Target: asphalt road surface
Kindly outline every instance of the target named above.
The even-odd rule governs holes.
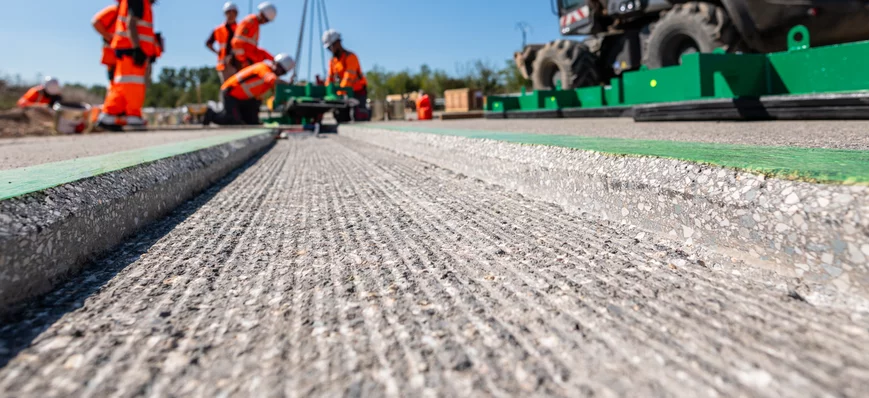
[[[309,395],[390,396],[863,396],[869,389],[869,320],[859,311],[837,307],[816,307],[804,301],[789,280],[709,256],[700,248],[683,247],[642,234],[626,225],[615,225],[578,215],[418,161],[340,137],[283,140],[267,154],[98,261],[89,270],[0,325],[0,396],[305,396]]]
[[[389,125],[413,127],[445,128],[518,132],[542,134],[553,134],[638,139],[704,142],[749,145],[811,147],[869,150],[869,121],[779,121],[757,122],[651,122],[639,123],[630,118],[569,118],[565,119],[506,119],[497,120],[475,119],[422,122],[389,122]]]

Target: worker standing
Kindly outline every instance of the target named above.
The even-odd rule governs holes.
[[[149,63],[160,54],[160,40],[155,33],[152,6],[155,0],[120,0],[118,16],[111,45],[117,58],[117,64],[113,84],[109,89],[99,119],[99,126],[108,130],[119,131],[124,126],[142,127],[146,124],[142,116],[142,110],[145,100],[147,74]]]
[[[422,90],[420,90],[416,103],[417,110],[418,120],[431,120],[433,116],[433,111],[431,102],[430,98],[428,94]]]
[[[24,108],[42,106],[50,107],[62,100],[61,93],[62,89],[57,79],[50,77],[46,77],[43,84],[31,88],[17,101],[17,107]]]
[[[205,46],[211,51],[218,55],[218,59],[216,69],[222,83],[237,72],[236,63],[230,51],[231,42],[234,36],[237,25],[238,8],[233,2],[225,2],[223,10],[226,19],[223,24],[214,29]],[[214,48],[214,43],[218,43],[218,49]]]
[[[234,57],[237,62],[236,67],[240,70],[246,67],[265,60],[274,60],[273,56],[265,50],[259,47],[260,25],[268,23],[272,21],[276,18],[277,12],[276,7],[269,2],[264,2],[259,4],[257,13],[245,17],[237,26],[234,36],[230,41]]]
[[[353,98],[359,101],[359,105],[352,109],[352,118],[350,110],[336,110],[336,121],[343,122],[352,120],[359,121],[369,120],[369,114],[367,107],[367,82],[357,56],[343,47],[341,33],[331,28],[323,34],[322,41],[325,48],[332,52],[333,56],[330,61],[327,83],[339,87],[338,94],[344,94],[348,91],[352,91]]]
[[[114,37],[115,26],[118,14],[118,4],[111,4],[100,11],[92,18],[92,26],[103,39],[103,43],[101,63],[106,66],[108,76],[109,86],[112,86],[117,60],[114,51],[111,47],[111,43]]]
[[[223,110],[219,113],[209,108],[202,123],[207,126],[212,123],[223,125],[234,125],[241,124],[254,125],[259,124],[259,112],[262,102],[262,98],[279,83],[290,84],[277,78],[293,70],[296,64],[293,58],[286,54],[278,54],[273,61],[265,60],[243,69],[225,81],[221,88],[224,104]]]

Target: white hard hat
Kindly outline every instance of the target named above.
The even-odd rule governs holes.
[[[238,12],[238,8],[236,4],[232,2],[226,2],[223,7],[223,12],[226,13],[230,11],[234,11]]]
[[[268,2],[264,2],[258,5],[258,9],[259,13],[264,16],[266,20],[270,22],[274,20],[277,14],[276,7],[272,3]]]
[[[325,48],[329,48],[332,44],[340,40],[341,40],[341,33],[334,29],[329,29],[323,33],[322,40],[323,44]]]
[[[293,70],[295,66],[295,62],[293,58],[287,54],[282,53],[275,56],[274,61],[278,65],[282,66],[285,71],[289,72]]]
[[[61,87],[59,81],[55,78],[49,76],[45,78],[43,86],[46,92],[51,95],[57,95],[61,93]]]

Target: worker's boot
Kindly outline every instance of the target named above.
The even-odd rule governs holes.
[[[120,119],[123,119],[123,116],[118,116],[101,113],[97,120],[97,127],[105,131],[114,132],[123,132],[123,127],[122,123]]]

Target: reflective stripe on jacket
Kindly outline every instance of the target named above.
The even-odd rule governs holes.
[[[353,52],[346,51],[339,57],[333,57],[330,62],[329,73],[327,82],[343,88],[350,88],[354,91],[360,91],[367,86],[367,81],[363,73],[357,56]]]
[[[242,69],[241,71],[227,79],[220,89],[223,91],[228,91],[228,95],[240,100],[257,99],[262,99],[263,96],[274,87],[277,81],[277,76],[274,71],[273,64],[271,61],[263,61]]]
[[[151,1],[144,1],[144,16],[137,23],[137,29],[136,29],[140,47],[145,54],[151,57],[158,56],[157,42],[153,24],[153,18]],[[129,7],[129,0],[120,0],[118,16],[115,26],[115,35],[110,46],[115,50],[127,50],[133,48],[132,38],[132,32],[129,27],[133,17],[130,12]]]

